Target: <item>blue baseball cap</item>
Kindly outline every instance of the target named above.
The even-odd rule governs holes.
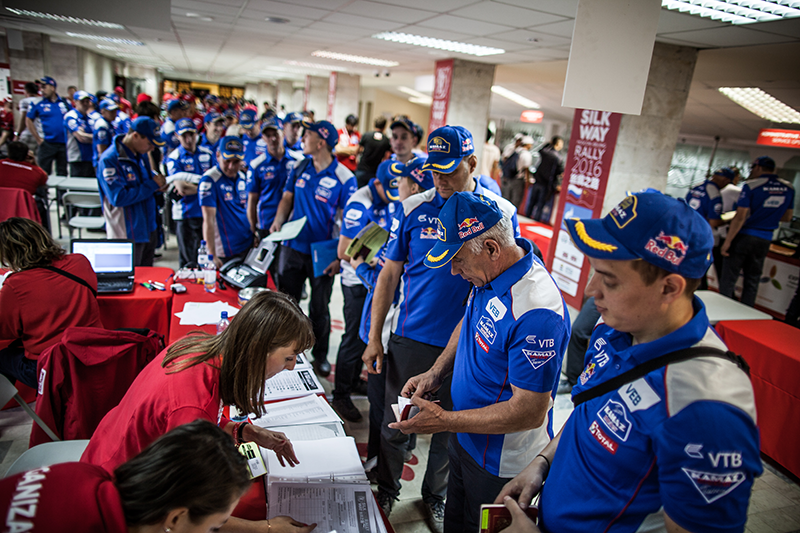
[[[297,112],[291,112],[287,114],[283,120],[284,124],[298,122],[302,122],[304,118],[304,117],[301,113]]]
[[[244,109],[240,114],[239,120],[239,124],[243,127],[247,129],[251,128],[255,123],[257,114],[255,110],[249,109]]]
[[[54,78],[47,76],[43,76],[43,77],[37,80],[37,82],[41,84],[45,84],[53,86],[54,88],[58,86]]]
[[[187,118],[183,118],[178,120],[175,126],[175,131],[179,136],[187,132],[197,132],[197,129],[192,119]]]
[[[450,197],[442,208],[437,219],[437,233],[438,241],[425,257],[424,264],[430,268],[439,268],[447,264],[459,251],[465,242],[484,233],[496,225],[503,217],[503,213],[495,201],[482,195],[471,192],[457,192]]]
[[[262,122],[261,133],[268,129],[282,130],[283,126],[283,123],[280,118],[277,117],[277,115],[273,115],[266,119]]]
[[[719,175],[731,181],[735,180],[736,172],[729,167],[724,167],[714,172],[714,175]]]
[[[444,174],[452,173],[464,157],[470,155],[474,152],[474,147],[471,132],[460,126],[445,126],[430,133],[427,143],[428,159],[422,168]]]
[[[390,126],[390,130],[397,127],[401,127],[407,130],[413,135],[418,136],[417,125],[412,121],[406,117],[402,116],[392,122]]]
[[[177,98],[172,100],[168,103],[167,108],[168,113],[173,111],[177,109],[184,109],[188,106],[185,101],[179,98]]]
[[[705,274],[712,261],[711,252],[713,245],[713,237],[711,228],[705,219],[682,199],[675,199],[651,189],[629,195],[603,219],[564,219],[575,245],[588,257],[611,260],[643,260],[656,266],[689,279],[699,279]]]
[[[400,174],[405,165],[399,161],[388,160],[381,162],[377,170],[376,176],[383,188],[385,194],[390,201],[399,201],[399,196],[397,187]]]
[[[428,190],[434,187],[433,175],[430,171],[422,169],[428,158],[418,156],[413,158],[405,164],[401,176],[409,178],[424,190]]]
[[[156,146],[162,146],[166,143],[161,139],[161,134],[159,126],[154,120],[148,117],[142,116],[136,118],[131,125],[130,130],[139,134],[145,137]]]
[[[307,118],[302,121],[303,128],[316,133],[328,143],[329,147],[333,148],[337,145],[339,136],[337,131],[333,124],[327,121],[312,122]]]
[[[77,90],[73,95],[73,100],[75,101],[79,101],[85,99],[92,99],[92,94],[91,96],[88,92],[81,90]]]
[[[234,158],[242,160],[244,159],[244,148],[241,140],[239,137],[231,136],[226,136],[220,141],[219,148],[220,153],[225,160]]]
[[[767,170],[771,171],[775,169],[776,167],[775,161],[770,157],[766,156],[763,156],[756,158],[752,164],[754,166],[759,166]]]
[[[224,120],[224,117],[218,113],[213,111],[207,113],[204,117],[204,124],[208,124],[213,122],[217,120]]]
[[[99,107],[100,111],[115,111],[119,109],[118,104],[109,98],[105,98],[100,102]]]

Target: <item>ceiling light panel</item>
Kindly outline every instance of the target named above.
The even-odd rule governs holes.
[[[504,49],[483,46],[416,35],[396,32],[383,32],[371,36],[374,38],[402,44],[406,44],[448,51],[477,56],[486,56],[506,53]]]
[[[538,103],[505,88],[501,86],[492,86],[491,91],[526,108],[533,109],[538,109],[541,107]]]
[[[747,88],[720,87],[719,91],[732,100],[749,111],[769,121],[777,123],[800,124],[800,112],[782,102],[760,89],[755,87]]]
[[[332,71],[347,71],[347,69],[343,67],[338,66],[307,62],[291,60],[286,60],[283,64],[289,65],[309,68],[314,69]]]
[[[91,40],[108,42],[118,44],[137,46],[144,46],[143,42],[130,39],[86,34],[70,32],[66,32],[67,36]]]
[[[87,25],[92,26],[113,29],[125,29],[122,25],[115,23],[94,20],[77,17],[65,16],[54,14],[7,7],[6,9],[10,12],[20,16],[24,16],[34,18],[39,18],[53,21]]]
[[[311,53],[311,55],[317,57],[342,61],[386,67],[395,67],[399,65],[399,62],[361,56],[318,50]]]
[[[662,8],[738,25],[779,20],[785,18],[800,17],[800,2],[793,0],[662,0]]]

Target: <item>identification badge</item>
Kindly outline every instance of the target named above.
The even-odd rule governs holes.
[[[246,442],[239,445],[238,450],[247,460],[247,466],[251,479],[254,479],[267,473],[267,469],[258,445],[252,442]]]

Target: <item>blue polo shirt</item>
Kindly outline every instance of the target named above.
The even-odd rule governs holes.
[[[729,361],[715,357],[701,357],[659,369],[619,389],[577,406],[564,427],[541,498],[539,527],[550,532],[579,531],[635,532],[647,525],[663,524],[663,512],[686,530],[716,533],[743,532],[747,516],[747,504],[754,478],[762,473],[753,389],[746,374]],[[619,332],[601,323],[594,329],[586,356],[586,365],[572,394],[578,394],[660,355],[694,345],[727,349],[709,323],[703,303],[694,297],[694,317],[681,328],[655,341],[633,345],[630,334]]]
[[[125,113],[121,111],[118,111],[117,115],[112,123],[114,130],[117,135],[127,133],[130,129],[132,122],[129,116]]]
[[[200,206],[216,208],[216,248],[218,255],[221,249],[225,258],[229,258],[248,250],[253,243],[254,238],[246,213],[247,198],[245,174],[240,171],[235,179],[225,175],[217,164],[203,174],[200,182],[198,192]]]
[[[774,231],[778,226],[781,219],[787,209],[793,209],[795,191],[791,184],[774,174],[765,174],[755,179],[746,181],[743,186],[737,204],[737,208],[750,208],[750,213],[739,233],[746,234],[770,240]]]
[[[137,243],[149,243],[150,233],[156,230],[156,207],[154,195],[160,186],[152,179],[153,174],[147,154],[135,154],[122,144],[123,135],[113,138],[111,145],[100,157],[96,171],[99,184],[99,192],[103,205],[103,212],[106,223],[107,237],[112,238],[122,238],[131,239]]]
[[[96,121],[102,118],[102,116],[98,110],[94,109],[87,114],[88,118],[88,122],[93,132],[94,130]]]
[[[199,145],[209,148],[216,157],[216,152],[218,148],[220,141],[222,137],[218,138],[216,142],[213,143],[209,141],[206,133],[203,133],[200,137]]]
[[[203,174],[208,171],[215,162],[213,155],[207,148],[198,146],[194,153],[190,153],[181,145],[170,153],[165,160],[169,182],[176,180],[186,181],[198,185]],[[197,194],[183,196],[180,200],[183,218],[203,218]]]
[[[266,143],[260,134],[256,138],[252,138],[244,132],[241,136],[241,140],[244,148],[244,161],[246,166],[248,167],[252,161],[267,151]]]
[[[304,158],[302,153],[285,149],[283,159],[278,160],[266,152],[253,159],[248,166],[247,175],[247,192],[259,194],[259,198],[257,207],[258,219],[258,228],[263,229],[269,229],[274,219],[288,178],[295,165]]]
[[[298,151],[302,151],[302,138],[300,138],[294,143],[295,144],[290,146],[287,142],[285,138],[284,139],[284,145],[285,149],[289,149]]]
[[[165,157],[180,145],[179,139],[175,129],[176,123],[168,118],[163,123],[161,129],[161,139],[165,144],[160,148]]]
[[[708,180],[690,190],[686,197],[686,202],[696,211],[707,220],[720,220],[722,211],[722,200],[719,187],[712,181]]]
[[[66,144],[67,158],[68,162],[88,162],[93,160],[92,153],[93,144],[91,142],[85,143],[78,140],[73,133],[80,131],[92,135],[92,129],[89,123],[89,117],[81,113],[76,109],[70,109],[64,116],[64,121],[65,136],[67,140]]]
[[[477,176],[480,183],[484,188],[493,192],[498,195],[502,195],[500,187],[496,181],[490,177],[482,174]]]
[[[445,200],[433,189],[407,197],[392,224],[387,248],[386,259],[405,263],[401,283],[401,291],[392,331],[397,335],[430,345],[444,347],[455,327],[464,315],[463,301],[469,293],[470,283],[458,276],[452,276],[449,268],[430,269],[424,265],[423,260],[437,240],[437,218]],[[520,237],[515,208],[510,202],[485,189],[476,180],[475,192],[486,196],[497,202],[501,209],[511,217],[515,231],[515,237]]]
[[[451,390],[454,411],[477,409],[507,401],[513,396],[512,386],[533,392],[548,393],[554,399],[562,363],[570,335],[569,315],[558,288],[542,263],[534,256],[529,242],[520,238],[516,243],[525,250],[525,256],[488,284],[473,288],[467,304],[456,353]],[[548,412],[542,427],[506,435],[500,434],[458,433],[457,438],[464,450],[483,468],[495,476],[510,478],[518,475],[553,438],[552,408]]]
[[[106,146],[106,150],[110,146],[115,135],[113,128],[102,116],[95,121],[92,134],[93,136],[92,148],[93,152],[93,165],[97,168],[100,156],[98,153],[98,146]]]
[[[63,99],[56,95],[56,102],[42,98],[38,103],[31,105],[26,116],[32,120],[39,119],[40,121],[45,141],[49,143],[66,143],[66,139],[64,127],[64,117],[72,107]]]
[[[308,164],[298,163],[303,166],[302,172],[298,177],[297,166],[292,172],[283,190],[294,194],[292,221],[307,216],[307,221],[300,233],[294,240],[284,241],[284,244],[304,254],[311,255],[311,243],[332,239],[336,213],[337,209],[344,208],[351,195],[356,191],[356,179],[351,171],[339,163],[334,156],[331,164],[317,174],[312,158],[308,158]]]

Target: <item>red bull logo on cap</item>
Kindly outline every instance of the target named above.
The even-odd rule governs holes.
[[[477,218],[467,218],[458,225],[458,229],[461,230],[471,227],[474,224],[478,224],[479,222]]]
[[[664,234],[662,230],[655,238],[651,238],[645,246],[645,250],[654,254],[664,259],[677,266],[682,262],[689,250],[688,246],[682,239],[677,236]]]
[[[479,221],[477,218],[471,217],[463,220],[458,226],[459,231],[458,232],[459,238],[463,240],[482,231],[485,227],[484,223]]]

